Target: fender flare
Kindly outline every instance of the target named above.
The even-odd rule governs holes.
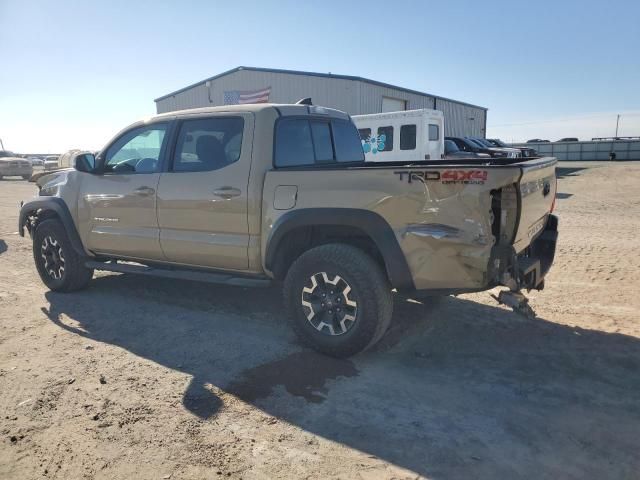
[[[345,208],[308,208],[287,212],[278,219],[273,226],[268,236],[265,258],[265,265],[268,270],[273,270],[279,245],[287,234],[294,229],[302,227],[327,225],[356,227],[361,230],[373,240],[382,255],[389,278],[393,287],[399,290],[406,291],[415,289],[412,276],[404,254],[401,249],[393,230],[387,221],[377,213],[368,210]]]
[[[56,197],[41,197],[23,204],[20,210],[18,229],[20,236],[24,237],[24,230],[29,216],[35,212],[42,211],[51,211],[55,213],[60,220],[64,227],[74,250],[82,257],[87,257],[87,255],[68,208],[64,201],[60,198]]]

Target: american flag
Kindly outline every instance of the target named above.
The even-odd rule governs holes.
[[[263,89],[254,91],[224,91],[224,105],[244,104],[263,103],[267,104],[271,90],[271,86]]]

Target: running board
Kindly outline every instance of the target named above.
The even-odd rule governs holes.
[[[138,274],[168,278],[221,284],[246,287],[267,287],[271,284],[271,280],[266,278],[255,278],[235,276],[227,274],[188,270],[166,269],[134,264],[126,264],[110,262],[86,261],[85,266],[96,270],[130,274]]]

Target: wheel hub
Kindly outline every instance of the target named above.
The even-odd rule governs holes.
[[[357,302],[351,297],[352,291],[351,287],[340,275],[331,275],[324,272],[320,272],[311,276],[302,291],[301,302],[309,323],[317,330],[324,334],[334,336],[344,334],[352,328],[357,318]]]
[[[56,239],[51,236],[46,236],[43,240],[41,246],[41,256],[44,261],[44,269],[51,278],[58,280],[62,278],[65,270],[65,261],[61,245],[59,243]]]

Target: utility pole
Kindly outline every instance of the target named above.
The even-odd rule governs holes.
[[[619,113],[617,116],[616,124],[615,137],[616,139],[618,136],[619,121],[621,116]]]

